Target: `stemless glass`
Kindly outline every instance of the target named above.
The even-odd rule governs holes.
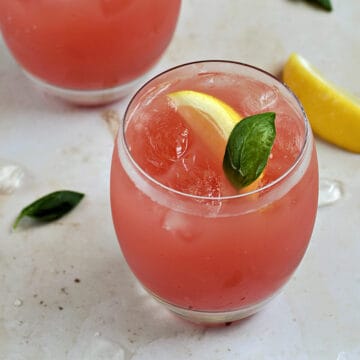
[[[145,74],[158,60],[171,40],[179,13],[181,0],[121,0],[87,0],[41,1],[1,0],[0,5],[0,27],[4,40],[16,60],[30,78],[43,89],[66,100],[81,104],[100,104],[112,101],[128,94],[137,79]]]
[[[115,144],[112,162],[110,191],[113,222],[124,257],[138,280],[151,295],[177,314],[194,322],[209,323],[223,323],[240,319],[256,312],[280,290],[294,272],[304,255],[311,236],[317,210],[318,190],[318,167],[314,141],[308,121],[301,105],[292,92],[281,82],[266,72],[246,64],[222,61],[205,61],[181,65],[159,75],[144,85],[135,95],[129,104]],[[196,171],[190,168],[197,154],[188,155],[193,140],[186,139],[190,131],[180,131],[184,138],[175,137],[173,152],[176,156],[167,162],[168,169],[164,172],[160,158],[167,151],[168,143],[163,148],[160,143],[174,137],[167,127],[171,123],[174,110],[167,100],[166,94],[180,90],[193,90],[205,92],[222,99],[244,116],[266,111],[276,111],[276,139],[265,175],[271,179],[259,188],[250,192],[226,196],[215,192],[203,195],[196,192],[197,180]],[[147,133],[148,123],[156,120],[160,124],[157,132]],[[179,181],[196,191],[191,194],[172,185]],[[154,166],[158,166],[163,178],[154,175]],[[142,138],[145,133],[150,139]]]

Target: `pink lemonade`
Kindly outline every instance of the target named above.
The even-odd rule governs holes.
[[[111,202],[114,225],[123,253],[130,268],[146,289],[175,312],[192,320],[211,322],[231,321],[253,313],[285,284],[304,256],[313,228],[317,208],[318,178],[317,158],[311,131],[301,107],[291,92],[276,79],[258,69],[237,63],[217,62],[204,62],[185,65],[166,72],[145,85],[134,97],[127,110],[124,122],[124,134],[121,130],[113,154],[111,177]],[[223,172],[221,161],[213,157],[207,146],[189,126],[169,100],[166,94],[184,89],[198,91],[213,95],[228,104],[244,117],[269,110],[276,113],[276,138],[271,155],[258,189],[249,193],[239,193],[231,187]]]
[[[45,82],[61,88],[72,89],[94,90],[115,87],[132,81],[145,73],[159,58],[169,43],[174,31],[180,8],[180,0],[56,0],[36,0],[32,1],[16,0],[1,0],[0,5],[0,26],[5,41],[16,59],[28,73]]]

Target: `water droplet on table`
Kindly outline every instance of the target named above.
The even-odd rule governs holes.
[[[339,181],[332,179],[320,179],[319,188],[319,195],[318,206],[320,207],[332,205],[338,201],[343,197],[344,192],[343,187],[344,189],[343,184]]]
[[[16,299],[13,304],[15,307],[19,307],[23,305],[23,301],[20,299]]]

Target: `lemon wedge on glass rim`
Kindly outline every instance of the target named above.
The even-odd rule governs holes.
[[[350,151],[360,153],[360,100],[352,96],[341,90],[323,78],[315,68],[306,60],[298,54],[292,53],[284,66],[283,77],[284,81],[297,96],[303,105],[314,133],[325,140]]]
[[[221,100],[209,94],[191,90],[180,90],[167,95],[173,105],[182,117],[191,128],[201,139],[208,147],[217,161],[223,161],[226,145],[232,131],[236,124],[244,118],[229,105]],[[258,187],[263,176],[263,172],[253,183],[243,188],[240,192],[248,192],[254,190]]]

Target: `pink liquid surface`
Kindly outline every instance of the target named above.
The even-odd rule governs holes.
[[[59,0],[36,0],[32,1],[16,0],[1,0],[0,5],[0,25],[5,41],[18,62],[31,74],[50,84],[65,88],[90,90],[108,88],[129,82],[144,74],[159,58],[169,43],[174,31],[180,7],[180,0]]]
[[[238,198],[216,201],[179,197],[165,203],[154,194],[150,195],[131,179],[120,162],[118,144],[114,150],[111,175],[111,200],[114,224],[123,253],[131,269],[143,285],[158,297],[172,304],[183,308],[205,311],[230,311],[256,304],[268,298],[282,287],[299,264],[306,250],[313,228],[317,205],[318,178],[316,153],[310,138],[307,160],[290,187],[285,180],[267,190]],[[131,118],[126,129],[126,139],[132,156],[144,171],[161,183],[180,192],[203,196],[214,197],[235,194],[223,173],[221,164],[209,156],[209,151],[167,100],[166,93],[180,89],[198,90],[214,95],[226,102],[244,116],[263,111],[276,111],[277,137],[261,185],[269,184],[287,171],[300,154],[305,132],[301,114],[280,95],[276,88],[242,77],[208,74],[201,77],[176,82],[168,89],[138,108]],[[270,193],[281,192],[272,200],[264,200]],[[189,210],[179,210],[179,203]],[[288,191],[281,190],[287,186]]]

